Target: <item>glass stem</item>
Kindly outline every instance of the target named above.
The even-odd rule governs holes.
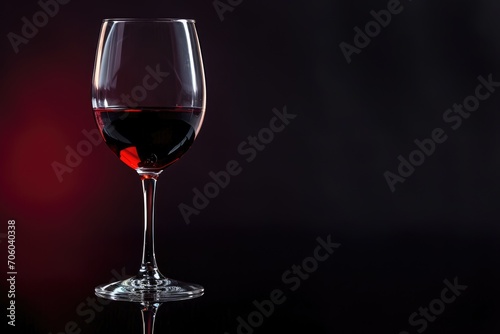
[[[159,272],[156,261],[154,246],[154,216],[156,185],[158,174],[142,174],[141,176],[144,200],[144,230],[143,251],[141,267],[137,276],[137,278],[147,280],[146,284],[155,285],[157,281],[163,278],[162,274]]]

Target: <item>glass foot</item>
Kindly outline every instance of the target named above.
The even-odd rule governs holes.
[[[165,278],[153,280],[133,277],[128,279],[98,286],[95,289],[95,294],[99,297],[107,299],[119,301],[142,302],[161,302],[176,301],[201,297],[204,293],[204,288],[196,284],[186,283],[171,279]]]

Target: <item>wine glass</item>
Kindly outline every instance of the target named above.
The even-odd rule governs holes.
[[[201,296],[205,292],[202,286],[178,281],[163,276],[157,266],[154,247],[154,212],[156,183],[159,175],[164,169],[178,160],[189,148],[197,136],[203,121],[206,101],[203,63],[194,20],[158,18],[153,19],[133,18],[103,19],[95,60],[92,85],[92,104],[97,125],[107,145],[123,163],[136,170],[142,181],[144,200],[144,239],[141,268],[136,276],[125,280],[99,286],[94,290],[99,297],[114,300],[160,302],[187,299]]]

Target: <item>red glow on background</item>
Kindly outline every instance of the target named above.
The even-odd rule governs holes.
[[[9,193],[14,194],[25,201],[32,202],[50,202],[56,200],[67,193],[70,188],[75,183],[68,178],[67,182],[59,182],[57,177],[51,165],[55,157],[61,156],[61,143],[67,142],[67,137],[65,137],[61,127],[53,123],[49,120],[41,118],[42,119],[27,119],[28,124],[22,124],[17,131],[10,135],[10,139],[11,145],[7,160],[9,170],[7,174],[9,175],[7,182],[10,186]]]
[[[29,61],[20,57],[12,59],[14,63],[19,62],[24,66],[14,66],[4,74],[4,82],[10,83],[4,87],[6,94],[5,105],[6,115],[0,136],[3,143],[9,143],[3,146],[3,156],[7,162],[4,166],[3,181],[4,193],[9,195],[5,200],[10,211],[40,210],[39,213],[48,213],[58,210],[69,213],[72,205],[90,189],[88,174],[84,170],[86,160],[90,160],[95,152],[90,155],[78,166],[58,178],[52,164],[56,162],[66,165],[67,146],[76,149],[79,141],[83,140],[82,130],[91,130],[96,127],[92,115],[90,95],[90,82],[93,59],[84,55],[71,45],[60,44],[60,49],[53,50],[47,49],[30,56]],[[29,50],[23,54],[28,57]]]

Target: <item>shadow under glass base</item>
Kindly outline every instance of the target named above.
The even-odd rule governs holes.
[[[152,280],[133,277],[128,279],[98,286],[95,289],[95,294],[99,297],[107,299],[119,301],[142,302],[163,302],[185,300],[200,297],[204,294],[204,288],[196,284],[188,283],[166,278]]]

